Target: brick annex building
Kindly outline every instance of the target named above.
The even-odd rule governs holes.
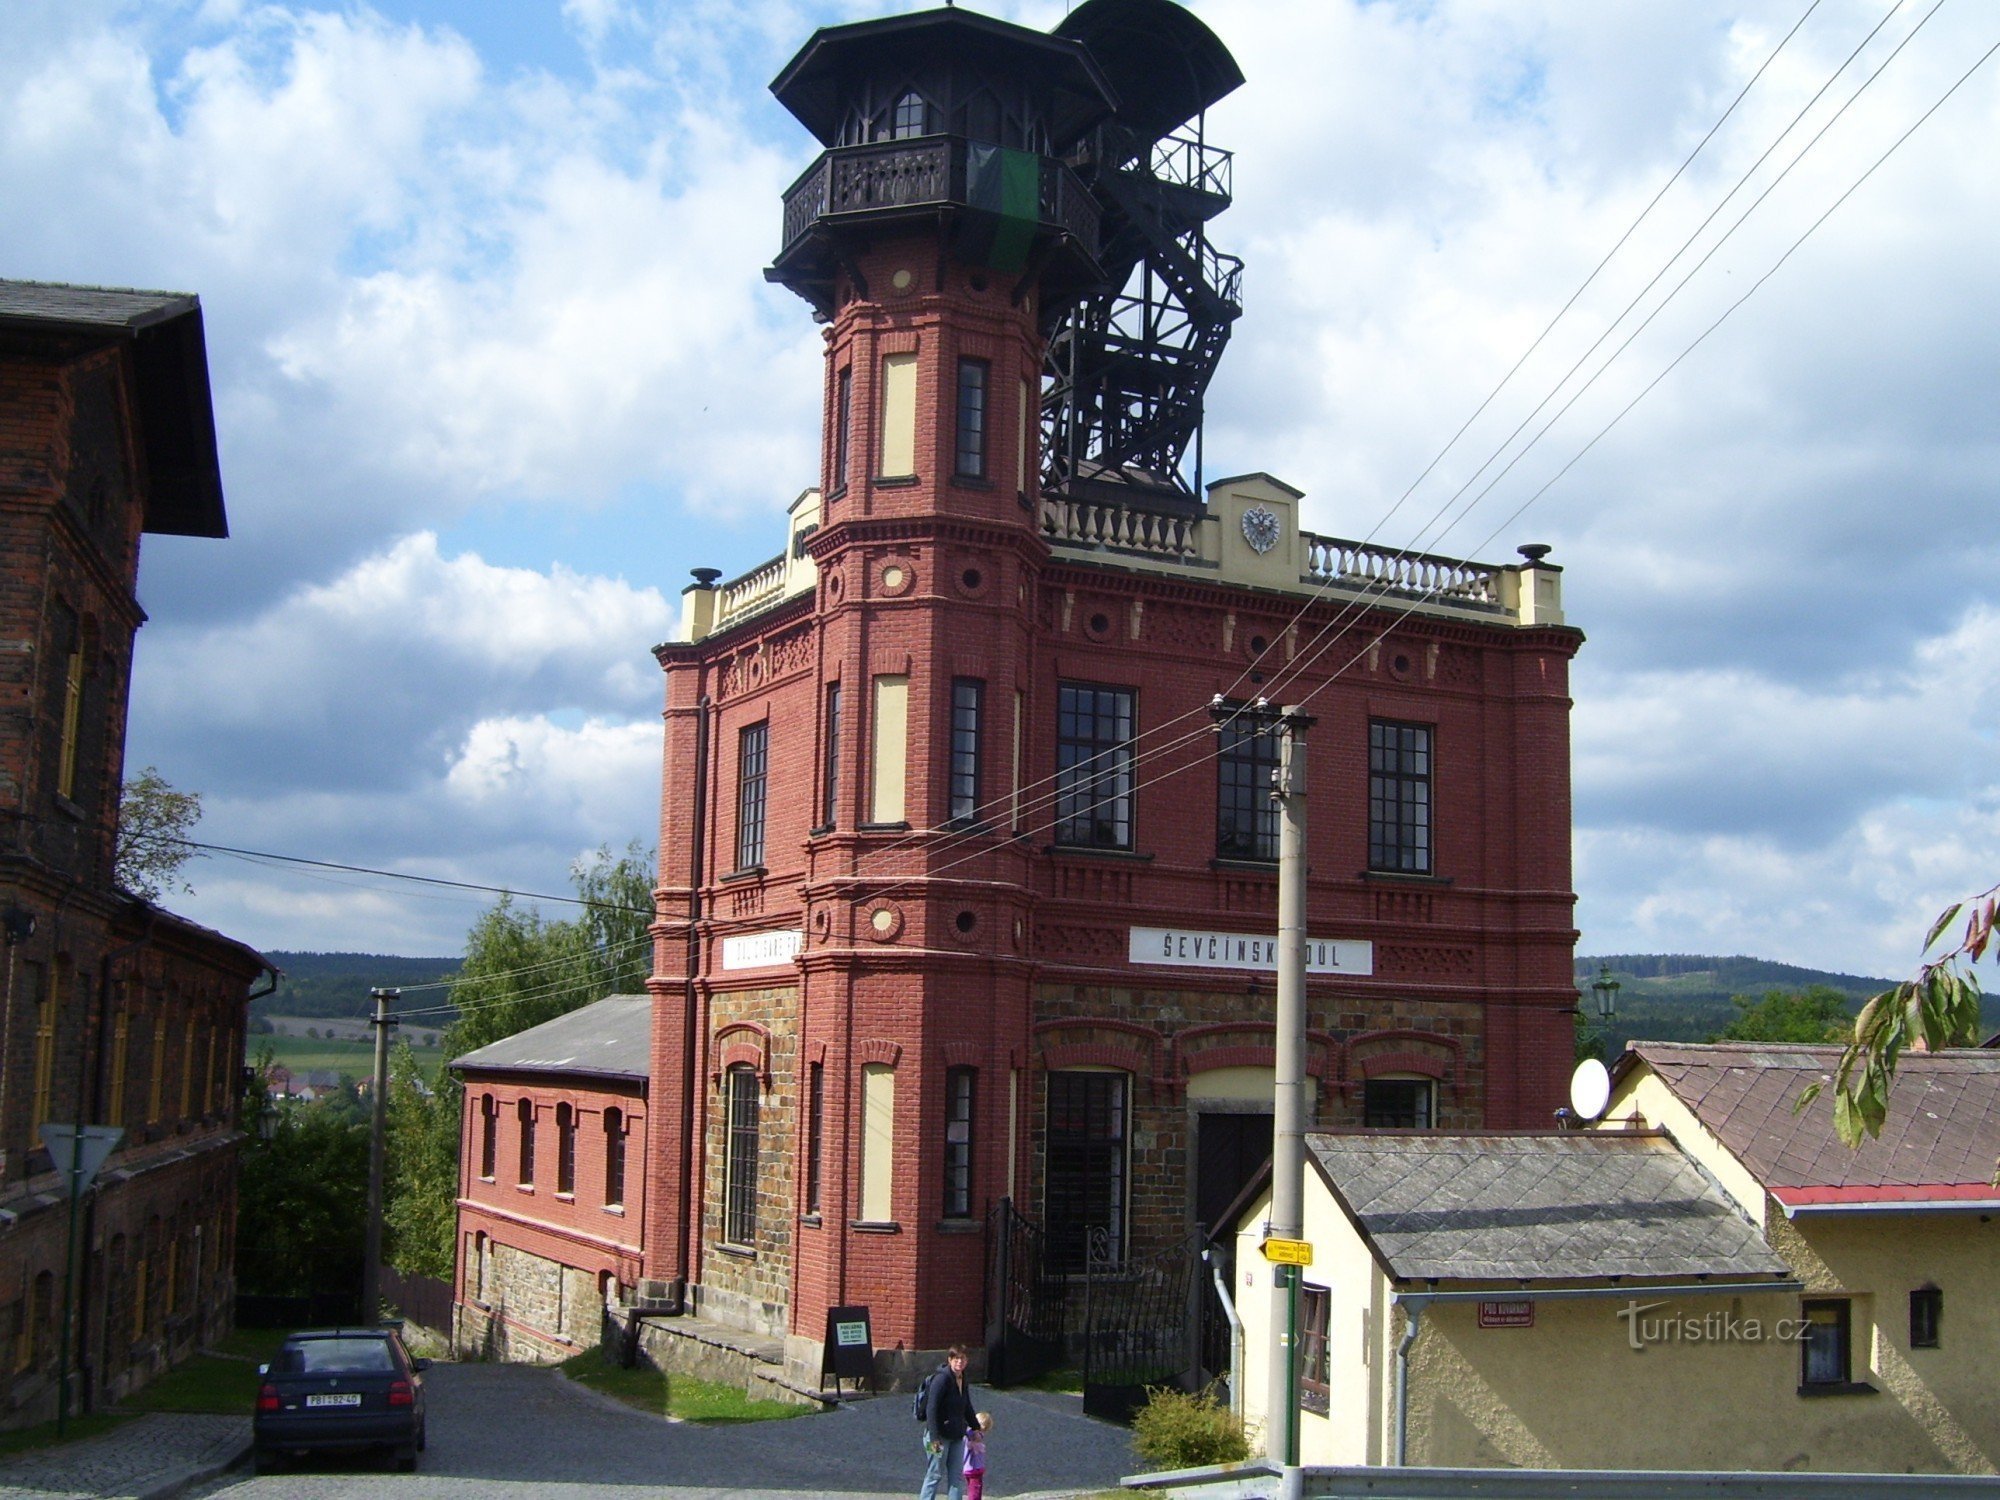
[[[145,617],[135,594],[142,533],[221,538],[227,535],[199,301],[192,296],[0,281],[0,689],[0,959],[5,966],[0,1048],[0,1427],[43,1421],[56,1413],[69,1202],[39,1131],[48,1122],[117,1127],[123,1135],[77,1215],[78,1251],[70,1357],[72,1409],[104,1406],[232,1325],[238,1104],[248,992],[270,969],[252,949],[134,897],[115,883],[114,864],[134,637]]]
[[[981,1341],[989,1215],[1003,1199],[1044,1228],[1055,1270],[1146,1254],[1216,1220],[1270,1151],[1278,836],[1268,793],[1277,746],[1253,710],[1260,699],[1309,711],[1309,1069],[1319,1126],[1545,1127],[1573,1062],[1568,663],[1582,639],[1561,617],[1559,572],[1536,546],[1508,566],[1399,553],[1305,531],[1299,491],[1265,474],[1198,482],[1200,398],[1238,310],[1237,263],[1208,245],[1206,223],[1228,205],[1228,158],[1203,139],[1203,111],[1243,80],[1218,38],[1170,0],[1086,0],[1050,35],[947,8],[818,31],[772,87],[825,150],[787,194],[773,279],[798,293],[825,330],[820,482],[795,501],[782,554],[731,581],[697,568],[678,641],[662,646],[666,732],[643,1220],[644,1271],[706,1315],[784,1340],[795,1375],[817,1377],[828,1308],[867,1304],[876,1348],[927,1365],[945,1343]],[[485,1146],[469,1090],[466,1162],[518,1159],[520,1131],[550,1126],[508,1093]],[[588,1078],[569,1095],[584,1140],[597,1128]]]

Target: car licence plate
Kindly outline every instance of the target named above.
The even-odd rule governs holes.
[[[307,1407],[358,1407],[361,1403],[360,1393],[337,1393],[335,1394],[308,1394],[305,1403]]]

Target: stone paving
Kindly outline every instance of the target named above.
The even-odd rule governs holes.
[[[148,1413],[90,1439],[0,1459],[0,1500],[70,1500],[75,1497],[163,1500],[225,1472],[248,1452],[251,1437],[249,1417]]]

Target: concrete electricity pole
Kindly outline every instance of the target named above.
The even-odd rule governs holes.
[[[380,1318],[380,1269],[383,1227],[389,1032],[396,1023],[389,1013],[389,1004],[401,994],[398,988],[373,988],[375,1011],[370,1023],[374,1026],[374,1066],[364,1274],[362,1293],[362,1318],[365,1326],[376,1326]]]
[[[1276,984],[1272,1206],[1268,1236],[1275,1240],[1303,1241],[1303,1138],[1307,1117],[1305,1093],[1306,793],[1306,760],[1303,734],[1315,720],[1290,705],[1279,710],[1273,729],[1280,744],[1272,794],[1279,816],[1278,944]],[[1293,1497],[1301,1493],[1298,1446],[1297,1333],[1299,1265],[1273,1266],[1267,1392],[1266,1455],[1283,1469],[1280,1496]]]

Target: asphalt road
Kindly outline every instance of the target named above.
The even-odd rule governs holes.
[[[378,1461],[333,1457],[289,1465],[278,1474],[255,1477],[239,1471],[194,1493],[243,1500],[391,1495],[406,1500],[519,1491],[558,1500],[616,1496],[637,1488],[676,1500],[915,1495],[923,1474],[920,1439],[907,1394],[851,1402],[832,1412],[780,1421],[707,1428],[650,1417],[561,1380],[552,1371],[504,1364],[439,1364],[428,1374],[428,1447],[414,1476],[386,1471]],[[979,1389],[979,1405],[995,1415],[986,1492],[997,1497],[1091,1494],[1115,1487],[1120,1476],[1137,1468],[1125,1429],[1084,1417],[1077,1397]]]

